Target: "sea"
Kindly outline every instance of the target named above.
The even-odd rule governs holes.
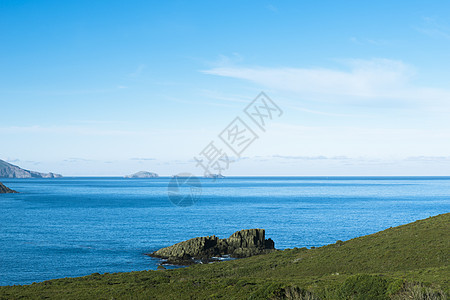
[[[156,269],[160,261],[145,254],[193,237],[214,235],[224,239],[240,229],[261,228],[266,229],[266,238],[273,238],[276,248],[281,249],[297,247],[317,247],[341,240],[347,240],[450,211],[450,177],[251,177],[195,178],[195,185],[189,180],[166,177],[144,179],[67,177],[58,179],[0,179],[5,185],[20,192],[20,194],[0,194],[0,285],[28,284],[58,278],[82,276],[94,273],[113,273]]]

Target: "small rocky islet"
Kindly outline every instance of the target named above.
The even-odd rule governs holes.
[[[229,238],[221,239],[215,236],[198,237],[181,242],[171,246],[160,249],[147,255],[165,260],[161,264],[184,265],[191,265],[197,263],[206,263],[219,260],[220,257],[243,258],[275,251],[275,245],[272,239],[265,239],[265,229],[245,229],[233,233]]]

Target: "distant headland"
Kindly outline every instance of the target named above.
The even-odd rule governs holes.
[[[53,173],[42,173],[23,169],[15,165],[6,162],[2,160],[0,160],[0,178],[59,178],[63,177],[62,175]]]

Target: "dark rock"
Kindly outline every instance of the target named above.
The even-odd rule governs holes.
[[[268,249],[274,249],[275,245],[274,241],[270,238],[268,240],[267,238],[264,242],[265,244],[265,248]]]
[[[0,194],[5,193],[19,193],[16,191],[12,190],[5,186],[0,182]]]
[[[185,265],[193,264],[198,262],[205,263],[215,261],[214,257],[220,257],[226,255],[235,258],[241,258],[270,252],[275,249],[273,239],[265,239],[265,229],[249,229],[236,232],[226,239],[220,239],[215,236],[197,237],[159,250],[147,255],[159,258],[166,259],[168,264]]]

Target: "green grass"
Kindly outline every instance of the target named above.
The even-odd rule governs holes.
[[[366,236],[314,249],[289,249],[239,260],[203,265],[196,265],[181,269],[108,274],[93,274],[85,277],[57,279],[24,286],[0,287],[0,299],[21,299],[25,298],[42,299],[48,298],[55,299],[407,299],[445,299],[449,292],[450,264],[450,214],[444,214]]]

